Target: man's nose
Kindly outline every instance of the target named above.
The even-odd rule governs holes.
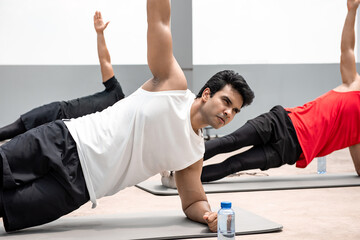
[[[232,109],[228,108],[226,110],[225,108],[224,115],[230,118],[232,115]]]

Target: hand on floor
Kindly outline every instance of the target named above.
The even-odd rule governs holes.
[[[217,232],[217,213],[215,212],[206,212],[203,217],[203,218],[206,222],[207,223],[210,230],[210,231],[215,232]]]

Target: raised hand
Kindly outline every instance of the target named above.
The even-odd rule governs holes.
[[[354,9],[355,7],[355,9],[359,6],[360,2],[360,0],[348,0],[347,3],[348,10]]]
[[[97,33],[102,33],[106,28],[108,26],[109,22],[108,22],[104,24],[104,22],[102,18],[101,12],[100,11],[96,11],[94,17],[94,27]]]

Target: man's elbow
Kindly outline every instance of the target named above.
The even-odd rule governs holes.
[[[193,212],[199,208],[201,208],[204,203],[206,203],[208,207],[208,203],[206,199],[199,199],[199,200],[191,202],[192,203],[182,205],[182,208],[184,213],[188,218],[193,219],[189,216],[191,216]]]
[[[192,204],[187,204],[189,205],[182,205],[182,209],[184,213],[188,218],[189,216],[188,217],[190,210]]]
[[[360,176],[360,168],[357,168],[356,171],[358,176]]]

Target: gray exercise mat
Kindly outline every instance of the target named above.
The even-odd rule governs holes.
[[[83,217],[65,217],[51,223],[9,234],[5,233],[4,228],[0,227],[0,236],[10,240],[15,239],[77,239],[127,239],[177,239],[192,238],[215,237],[216,234],[209,231],[206,225],[194,222],[187,219],[181,211],[172,211],[168,212],[160,212],[131,214]],[[235,222],[236,235],[276,232],[282,230],[282,225],[273,222],[247,211],[234,207],[236,219]]]
[[[275,190],[298,189],[320,188],[343,187],[360,186],[360,177],[354,173],[347,173],[343,174],[319,174],[305,175],[283,176],[264,176],[242,177],[244,176],[227,178],[209,183],[204,183],[203,186],[206,193],[214,193],[237,192],[256,191]],[[162,185],[160,181],[148,180],[136,185],[139,188],[156,195],[168,196],[169,195],[177,195],[178,193],[176,189],[168,188]]]

